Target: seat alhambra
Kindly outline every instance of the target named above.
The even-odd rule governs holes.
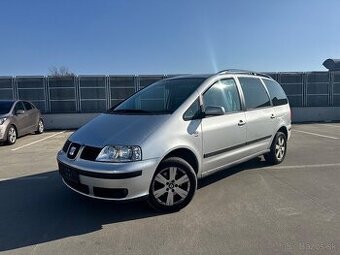
[[[71,135],[57,156],[59,171],[65,184],[74,191],[93,198],[113,200],[126,200],[145,197],[153,208],[168,212],[177,211],[189,204],[195,194],[198,179],[234,165],[262,155],[271,164],[280,164],[287,154],[287,144],[291,131],[291,117],[288,99],[280,85],[268,75],[245,71],[228,70],[212,75],[189,75],[160,80],[139,91],[118,105],[95,118]]]

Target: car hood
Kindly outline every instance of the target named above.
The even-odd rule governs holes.
[[[110,114],[103,113],[76,131],[70,138],[71,141],[77,143],[97,147],[102,147],[106,145],[141,145],[144,140],[154,132],[169,119],[170,115],[132,115]]]
[[[10,114],[8,113],[6,114],[0,114],[0,118],[9,117],[10,117]]]

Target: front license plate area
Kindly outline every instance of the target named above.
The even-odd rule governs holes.
[[[69,167],[62,164],[59,164],[59,171],[62,177],[67,181],[69,181],[75,183],[80,183],[79,176],[78,172],[75,170]]]

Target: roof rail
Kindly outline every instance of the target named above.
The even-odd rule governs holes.
[[[226,69],[228,70],[223,70],[217,73],[218,74],[248,74],[252,75],[265,77],[269,78],[273,78],[270,76],[262,73],[258,73],[253,71],[237,69]]]

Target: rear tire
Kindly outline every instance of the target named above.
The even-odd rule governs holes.
[[[287,138],[285,134],[281,132],[277,132],[273,140],[272,144],[270,148],[270,152],[264,155],[265,160],[269,163],[274,165],[282,163],[286,155],[287,151]]]
[[[34,132],[37,134],[42,134],[44,131],[44,123],[42,119],[39,119],[37,130]]]
[[[166,213],[178,211],[187,206],[192,199],[197,189],[197,178],[194,170],[190,164],[181,158],[175,157],[165,159],[161,162],[153,177],[149,190],[148,202],[152,208]]]
[[[7,132],[7,141],[6,141],[8,145],[12,145],[15,144],[15,143],[17,139],[17,132],[16,128],[12,125],[10,125]]]

